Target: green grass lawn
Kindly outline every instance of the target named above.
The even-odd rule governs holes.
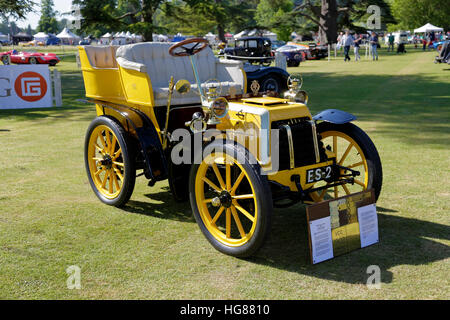
[[[166,182],[148,188],[145,179],[139,177],[131,202],[123,209],[112,208],[100,203],[90,188],[84,168],[83,153],[84,136],[89,123],[95,116],[94,107],[83,105],[75,100],[84,97],[82,77],[73,57],[68,57],[57,67],[63,74],[63,107],[50,109],[0,111],[0,299],[247,299],[450,299],[450,147],[450,71],[448,65],[433,65],[435,53],[410,50],[406,55],[382,54],[379,61],[344,62],[341,58],[330,61],[308,61],[288,71],[302,73],[313,113],[328,108],[338,108],[355,114],[359,119],[355,122],[368,133],[378,148],[383,163],[384,183],[378,204],[380,243],[317,265],[310,265],[304,205],[298,205],[288,209],[275,209],[270,239],[254,258],[244,260],[230,257],[215,251],[203,236],[195,222],[188,203],[177,204],[173,201]],[[81,290],[68,290],[66,267],[77,264],[81,269]],[[378,265],[381,269],[381,290],[371,290],[366,287],[368,265]]]

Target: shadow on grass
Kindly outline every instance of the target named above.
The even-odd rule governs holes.
[[[127,212],[149,216],[164,219],[168,219],[183,222],[195,222],[189,202],[176,202],[170,192],[168,187],[164,187],[162,192],[144,195],[154,202],[146,202],[130,200],[122,210]]]
[[[369,265],[379,265],[381,272],[381,283],[392,283],[393,276],[389,269],[399,265],[421,265],[445,259],[450,257],[450,247],[429,239],[450,240],[450,226],[385,214],[379,212],[398,212],[392,209],[377,207],[379,221],[380,235],[380,243],[340,256],[332,260],[315,265],[311,265],[309,247],[307,234],[305,206],[297,205],[288,209],[274,210],[272,229],[268,240],[256,255],[246,260],[253,263],[264,265],[278,269],[330,280],[355,284],[365,284],[369,276],[366,272]],[[131,201],[122,209],[127,212],[163,219],[169,219],[177,221],[195,223],[189,202],[178,203],[174,201],[170,192],[163,191],[146,195],[154,202]]]
[[[367,274],[367,266],[376,265],[381,269],[381,283],[391,283],[394,275],[388,269],[401,265],[421,265],[450,258],[450,247],[446,245],[430,239],[443,240],[450,240],[450,226],[413,219],[383,214],[378,214],[380,233],[380,243],[343,255],[331,260],[311,266],[304,205],[291,208],[291,209],[275,212],[274,221],[270,237],[263,248],[253,257],[249,261],[287,271],[330,280],[355,284],[365,284],[370,274]],[[378,212],[394,212],[396,211],[384,208],[378,208]]]

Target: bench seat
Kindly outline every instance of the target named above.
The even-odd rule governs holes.
[[[165,106],[167,102],[169,81],[171,76],[174,76],[175,82],[182,79],[188,80],[191,84],[192,88],[189,93],[182,95],[175,91],[172,98],[172,105],[198,104],[201,103],[191,63],[188,57],[174,57],[169,54],[170,43],[163,43],[153,42],[151,43],[141,43],[122,46],[117,49],[116,58],[118,65],[122,68],[148,74],[153,92],[154,101],[152,106]],[[244,93],[245,87],[245,75],[242,62],[230,60],[221,60],[215,57],[211,49],[208,47],[196,55],[199,76],[202,83],[202,87],[205,88],[204,82],[211,79],[215,79],[219,81],[222,87],[222,93],[226,95],[233,86],[236,94]]]

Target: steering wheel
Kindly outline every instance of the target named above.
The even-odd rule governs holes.
[[[188,39],[180,42],[174,45],[169,48],[169,54],[175,57],[181,57],[194,55],[200,52],[205,49],[208,45],[209,44],[208,40],[207,40],[200,38],[194,38],[192,39]],[[185,46],[189,44],[194,44],[192,45],[187,47]]]

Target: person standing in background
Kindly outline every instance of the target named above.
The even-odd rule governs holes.
[[[345,56],[344,60],[346,63],[347,59],[349,62],[351,59],[349,55],[350,46],[354,44],[354,39],[353,37],[347,29],[346,33],[343,38],[344,46],[344,52]]]
[[[343,38],[344,36],[342,32],[340,32],[337,38],[337,45],[336,47],[339,52],[342,46],[343,40]]]
[[[355,36],[356,39],[354,41],[354,47],[355,61],[357,61],[361,59],[359,53],[360,43],[361,45],[362,39],[362,35],[358,35],[360,36]]]
[[[388,52],[391,51],[393,52],[394,50],[394,44],[395,38],[393,34],[391,33],[390,32],[388,39],[388,50],[387,50]]]
[[[370,39],[369,39],[372,51],[373,62],[374,60],[378,60],[377,45],[378,47],[378,37],[375,32],[372,31]]]

